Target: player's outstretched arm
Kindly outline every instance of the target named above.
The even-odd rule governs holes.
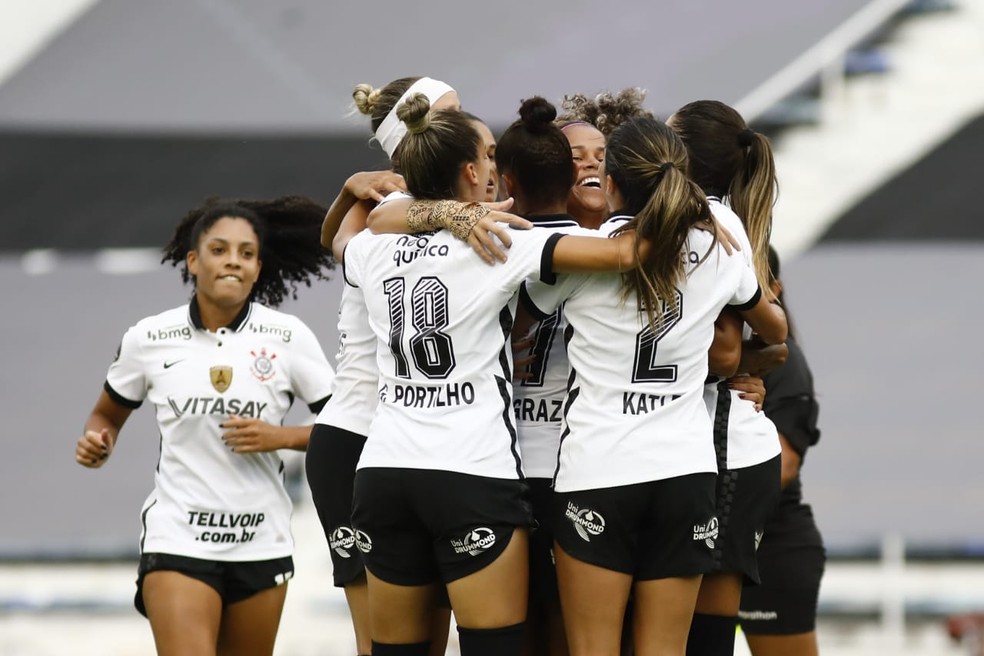
[[[419,201],[408,199],[394,200],[378,206],[368,216],[368,228],[375,234],[402,234],[424,232],[447,229],[456,237],[467,242],[484,261],[490,264],[507,260],[504,249],[511,246],[509,227],[523,229],[532,228],[532,222],[507,212],[514,202],[511,198],[503,201],[484,203],[456,201]]]
[[[624,231],[613,237],[565,235],[558,240],[554,249],[552,262],[554,271],[560,273],[622,272],[633,269],[645,255],[648,248],[648,240],[636,240],[635,231]]]
[[[76,462],[84,467],[95,468],[100,467],[106,462],[113,451],[120,430],[131,413],[132,409],[121,405],[112,399],[104,389],[100,395],[85,425],[82,437],[77,441],[75,456]]]

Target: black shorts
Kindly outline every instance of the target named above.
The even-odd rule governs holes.
[[[775,510],[780,496],[781,457],[777,455],[766,462],[740,469],[721,471],[717,477],[716,494],[716,513],[718,518],[720,534],[714,549],[714,572],[743,574],[749,582],[758,583],[760,579],[756,551],[763,535],[766,521]]]
[[[362,556],[355,544],[355,533],[351,523],[354,478],[357,464],[367,437],[337,427],[321,424],[314,424],[305,458],[306,475],[316,509],[329,545],[335,586],[342,587],[364,575],[365,569]]]
[[[698,575],[710,571],[714,565],[712,552],[718,533],[714,507],[715,473],[699,473],[639,484],[555,494],[555,541],[572,557],[604,568],[629,574],[637,581]]]
[[[293,576],[294,568],[292,557],[258,561],[215,561],[162,553],[146,553],[141,555],[138,568],[137,589],[134,601],[135,608],[143,615],[147,616],[142,595],[144,579],[147,574],[157,571],[174,571],[207,584],[219,593],[224,606],[244,600],[258,593],[285,583]]]
[[[358,470],[355,479],[353,517],[357,545],[362,552],[368,570],[375,576],[389,583],[408,586],[423,585],[438,580],[448,583],[478,571],[497,559],[507,546],[516,527],[529,528],[532,522],[525,481],[510,479],[496,479],[446,471],[391,468],[367,468]]]
[[[756,635],[787,635],[812,632],[816,627],[817,606],[820,584],[826,560],[824,548],[820,545],[784,546],[768,542],[770,533],[766,533],[760,545],[759,554],[760,585],[746,587],[742,593],[739,619],[744,633]]]
[[[554,534],[554,511],[555,505],[551,479],[526,479],[530,492],[530,498],[535,527],[530,536],[530,579],[531,601],[542,608],[559,607],[559,595],[553,550]]]

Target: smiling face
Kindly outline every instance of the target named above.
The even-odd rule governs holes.
[[[577,218],[586,212],[593,214],[606,211],[607,205],[600,175],[600,168],[604,160],[606,143],[604,135],[594,127],[586,123],[576,123],[562,129],[570,144],[575,167],[575,183],[571,191],[568,203],[568,211]]]
[[[202,233],[196,248],[186,255],[187,270],[195,277],[197,295],[200,305],[206,305],[223,310],[232,310],[240,308],[245,304],[259,275],[261,264],[259,257],[259,239],[251,223],[244,218],[224,217],[217,220],[207,231]]]

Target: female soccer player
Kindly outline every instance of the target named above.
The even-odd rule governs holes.
[[[526,654],[559,656],[567,653],[552,553],[553,542],[552,481],[560,439],[562,412],[569,370],[564,337],[566,322],[559,310],[530,327],[521,310],[513,332],[517,375],[513,378],[514,405],[517,436],[536,527],[530,536],[530,602],[527,625]],[[536,97],[522,101],[519,118],[502,135],[496,153],[496,160],[506,194],[514,199],[512,211],[530,220],[534,226],[555,230],[578,225],[567,212],[575,166],[571,156],[571,146],[564,134],[553,122],[557,114],[556,108],[543,98]]]
[[[350,241],[345,253],[346,281],[363,289],[376,337],[381,389],[380,401],[356,478],[353,520],[368,569],[375,645],[383,653],[423,653],[436,573],[445,580],[459,627],[463,655],[517,653],[526,611],[527,511],[512,414],[510,351],[508,341],[518,284],[529,275],[553,276],[553,271],[629,269],[636,263],[635,235],[629,232],[612,239],[565,236],[534,230],[513,232],[507,261],[492,270],[478,264],[465,247],[445,232],[415,236],[359,234]],[[414,202],[409,209],[410,229],[437,228],[443,218],[461,238],[469,234],[477,218],[488,212],[476,203],[432,202],[442,198],[475,199],[491,165],[476,133],[461,113],[445,111],[428,114],[426,99],[416,95],[398,110],[411,128],[402,145],[401,166],[411,194],[432,204]]]
[[[642,107],[646,92],[638,88],[627,88],[616,94],[605,92],[589,98],[582,94],[566,95],[562,103],[563,113],[556,121],[569,141],[575,167],[576,179],[570,193],[567,210],[583,227],[596,229],[609,218],[609,210],[600,175],[600,167],[604,160],[606,135],[623,122],[636,116],[653,116],[650,112]]]
[[[750,586],[743,591],[739,616],[743,632],[754,656],[781,656],[787,654],[814,656],[818,653],[816,630],[817,600],[825,563],[825,552],[821,536],[809,505],[803,503],[799,473],[808,448],[816,444],[820,436],[817,426],[818,405],[815,397],[812,373],[792,331],[787,342],[789,356],[785,363],[764,376],[767,393],[764,410],[777,427],[782,448],[782,493],[778,506],[766,521],[764,534],[757,553],[761,581],[759,586]],[[770,249],[770,268],[773,275],[773,293],[783,302],[779,260],[774,250]]]
[[[720,535],[715,551],[715,571],[703,578],[688,646],[688,655],[733,653],[735,630],[744,577],[755,583],[759,578],[755,553],[767,518],[779,500],[780,446],[775,426],[748,401],[740,399],[726,381],[715,380],[706,386],[705,399],[715,425],[715,449],[718,463],[717,506]],[[775,299],[769,286],[767,255],[776,183],[771,147],[766,136],[751,131],[737,111],[717,101],[699,101],[687,104],[670,117],[668,124],[681,136],[691,158],[690,175],[708,197],[713,214],[743,243],[742,253],[752,264],[766,298]],[[718,320],[718,332],[729,336],[736,344],[742,341],[742,322],[734,313],[725,312]],[[785,358],[785,347],[780,347],[779,359]]]
[[[633,631],[636,654],[677,654],[683,652],[701,576],[713,566],[712,551],[718,536],[713,499],[715,463],[710,424],[702,399],[703,382],[708,373],[707,352],[714,335],[713,320],[725,305],[735,305],[770,343],[785,339],[786,326],[783,311],[763,300],[753,273],[741,257],[728,256],[707,233],[692,229],[711,215],[703,194],[686,176],[687,150],[669,128],[652,118],[635,118],[610,134],[604,168],[610,204],[621,209],[601,229],[606,235],[635,230],[650,237],[649,253],[626,275],[565,276],[556,285],[528,284],[529,297],[537,307],[548,312],[562,304],[572,331],[568,346],[572,366],[555,488],[558,493],[555,551],[565,625],[572,654],[618,654],[623,618],[630,590],[635,594]]]
[[[336,357],[336,375],[332,398],[316,419],[305,461],[307,478],[330,550],[335,586],[344,588],[353,623],[358,654],[369,654],[371,650],[367,585],[363,558],[355,544],[355,535],[351,520],[352,494],[355,471],[378,399],[375,340],[368,322],[361,290],[347,285],[343,289],[338,315],[339,348]],[[395,105],[408,93],[423,92],[438,107],[459,108],[457,94],[448,84],[428,78],[400,78],[378,90],[364,83],[353,90],[354,103],[361,113],[370,115],[374,136],[394,163],[399,162],[399,144],[406,133],[404,123],[395,120]],[[356,173],[349,179],[325,218],[321,235],[322,245],[330,249],[345,215],[351,211],[365,217],[369,208],[362,203],[379,201],[390,192],[406,190],[403,178],[393,171]],[[438,612],[435,618],[431,653],[436,656],[445,652],[450,612]],[[340,248],[335,255],[341,260]]]
[[[293,574],[290,500],[283,484],[283,465],[275,450],[283,448],[305,449],[311,428],[280,425],[295,396],[317,413],[327,399],[334,374],[311,330],[296,317],[273,310],[299,283],[322,277],[330,258],[315,239],[325,209],[305,199],[290,197],[267,202],[211,202],[186,214],[164,252],[164,262],[183,263],[182,279],[195,282],[191,303],[142,320],[127,331],[75,451],[78,464],[93,468],[103,466],[114,450],[119,432],[132,411],[147,398],[155,405],[162,447],[153,489],[143,508],[136,607],[149,618],[159,654],[272,654],[288,582]]]

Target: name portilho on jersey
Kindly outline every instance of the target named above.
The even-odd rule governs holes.
[[[706,524],[695,524],[693,528],[693,541],[703,540],[708,547],[713,549],[719,534],[719,524],[717,516],[711,518]]]
[[[246,418],[261,418],[263,412],[269,404],[265,402],[232,398],[226,399],[222,397],[189,397],[180,401],[168,396],[168,402],[176,417],[180,418],[186,415],[224,415],[234,414]]]
[[[329,539],[329,547],[333,550],[341,557],[350,559],[352,547],[356,547],[356,538],[355,531],[351,528],[347,526],[338,526],[332,532]]]
[[[394,384],[391,398],[385,390],[381,390],[380,401],[406,407],[429,408],[450,406],[471,405],[475,400],[475,392],[473,384],[467,381],[463,383],[453,383],[437,385]]]
[[[468,532],[463,539],[451,538],[450,542],[455,553],[458,554],[467,553],[472,556],[479,555],[494,545],[496,540],[495,533],[490,529],[486,527],[478,527]]]
[[[590,543],[590,536],[597,536],[604,532],[606,523],[604,517],[596,511],[586,508],[581,508],[569,500],[565,515],[573,524],[576,531],[581,538]]]

